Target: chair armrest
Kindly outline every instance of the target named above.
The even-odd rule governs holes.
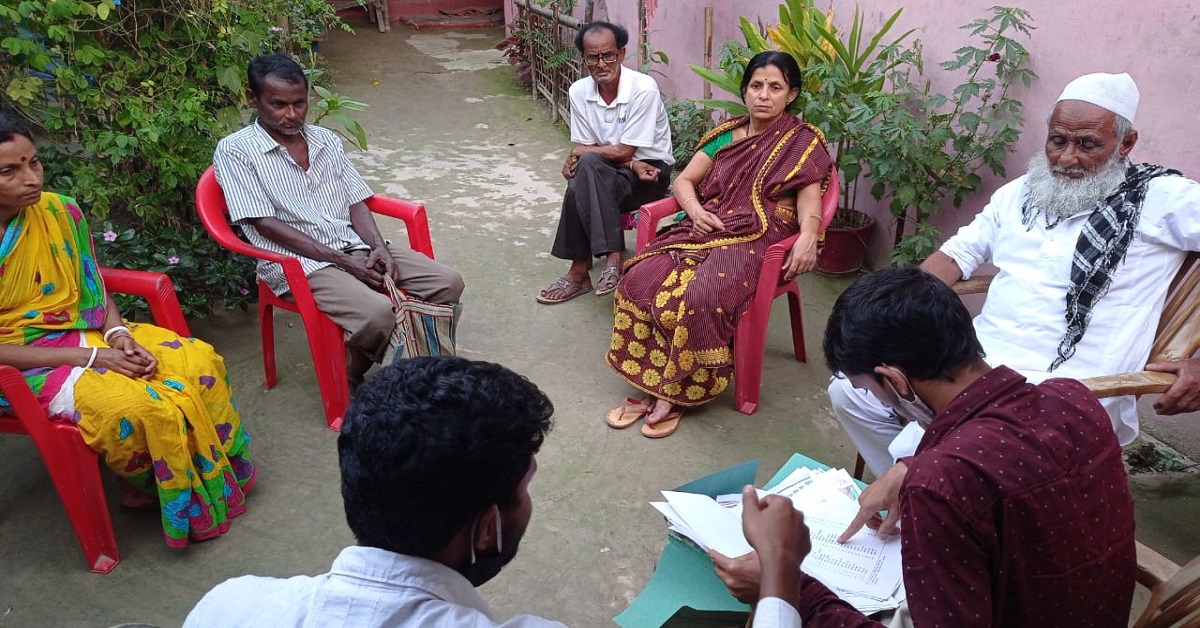
[[[365,201],[368,208],[374,213],[400,219],[405,223],[409,242],[409,247],[415,251],[425,254],[429,258],[434,259],[434,255],[426,209],[424,205],[376,194]]]
[[[1137,541],[1136,546],[1137,570],[1136,581],[1150,590],[1169,580],[1180,570],[1180,566],[1157,552]]]
[[[640,250],[655,237],[657,223],[664,217],[682,211],[675,197],[668,197],[661,200],[643,205],[638,209],[637,234],[635,250]]]
[[[111,292],[141,296],[147,301],[156,324],[173,331],[180,336],[189,337],[191,333],[182,311],[172,282],[166,274],[145,271],[111,268],[106,267],[99,269],[107,291]]]
[[[958,295],[982,294],[987,292],[994,277],[990,275],[984,275],[958,281],[951,286]]]
[[[1079,380],[1086,386],[1099,398],[1103,398],[1128,395],[1141,395],[1165,392],[1176,380],[1176,375],[1169,373],[1165,373],[1146,371],[1135,372],[1094,377]]]

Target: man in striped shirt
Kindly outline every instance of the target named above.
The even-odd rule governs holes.
[[[381,361],[395,320],[390,299],[381,292],[385,275],[391,276],[396,285],[418,299],[435,303],[458,302],[465,285],[455,270],[407,248],[392,245],[382,235],[364,201],[374,194],[344,154],[339,136],[324,128],[306,124],[309,85],[301,67],[287,55],[274,54],[257,56],[248,66],[248,98],[259,114],[255,122],[219,141],[214,158],[216,175],[226,197],[231,219],[241,226],[252,245],[299,259],[319,308],[344,329],[351,352],[348,374],[353,389],[373,362]],[[257,274],[278,295],[290,291],[280,265],[260,260]]]

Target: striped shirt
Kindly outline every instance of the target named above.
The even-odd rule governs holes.
[[[256,122],[220,140],[214,155],[215,174],[227,201],[231,220],[240,225],[251,244],[269,251],[298,258],[306,275],[333,264],[304,257],[261,235],[247,220],[257,218],[274,217],[323,245],[336,250],[345,251],[369,248],[354,230],[350,221],[349,206],[373,196],[372,191],[344,154],[340,138],[330,130],[315,125],[305,125],[303,132],[309,147],[309,168],[306,172],[294,161],[289,153]],[[280,264],[259,260],[257,274],[275,294],[283,294],[289,289]]]

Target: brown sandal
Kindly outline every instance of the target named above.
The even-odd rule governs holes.
[[[540,292],[536,299],[539,303],[548,304],[558,304],[572,299],[592,290],[592,286],[589,277],[577,282],[570,281],[561,276]],[[550,296],[555,294],[558,296]]]
[[[606,415],[605,420],[608,425],[615,429],[624,429],[630,427],[645,416],[650,410],[651,397],[648,396],[642,399],[627,398],[625,404],[609,411]]]
[[[656,439],[670,436],[677,431],[683,412],[683,409],[672,409],[662,420],[652,425],[648,423],[644,423],[641,429],[642,435],[648,438]]]
[[[595,293],[598,296],[603,296],[611,293],[615,291],[618,285],[621,275],[619,266],[607,266],[599,277]]]

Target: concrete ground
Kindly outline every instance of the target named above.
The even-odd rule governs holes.
[[[552,307],[536,304],[534,294],[566,268],[548,255],[563,185],[559,170],[569,144],[564,132],[550,124],[547,109],[514,83],[512,71],[492,47],[502,38],[501,30],[417,31],[397,25],[382,35],[363,23],[355,37],[335,32],[322,48],[336,71],[337,91],[372,105],[360,118],[369,132],[371,150],[351,156],[377,191],[427,203],[438,258],[460,269],[468,284],[459,350],[465,357],[499,362],[531,378],[556,403],[556,426],[539,457],[539,472],[532,485],[535,514],[516,561],[481,591],[502,619],[523,611],[554,618],[573,626],[604,626],[635,597],[649,578],[666,537],[662,519],[646,504],[659,490],[748,459],[762,460],[759,481],[767,479],[795,450],[835,465],[850,465],[854,452],[832,417],[824,390],[828,374],[819,360],[820,332],[831,302],[850,280],[811,274],[801,278],[809,352],[819,361],[800,365],[790,357],[785,307],[778,302],[769,332],[760,411],[750,418],[733,411],[732,392],[685,418],[678,433],[660,442],[605,427],[602,414],[631,392],[602,362],[611,323],[611,298],[584,297]],[[162,543],[156,514],[117,507],[115,490],[109,494],[122,563],[108,576],[89,573],[61,506],[30,440],[6,435],[0,442],[0,628],[35,626],[102,627],[128,622],[177,627],[193,604],[218,581],[246,573],[282,576],[324,572],[339,549],[353,542],[341,512],[334,433],[325,428],[315,381],[298,318],[278,313],[280,381],[277,389],[263,390],[256,314],[238,311],[193,324],[193,332],[215,344],[226,359],[261,474],[247,511],[221,539],[173,551]],[[1137,478],[1139,536],[1177,561],[1200,554],[1200,538],[1191,531],[1200,512],[1200,488],[1192,475]],[[1173,426],[1167,435],[1193,459],[1200,459],[1193,423]],[[384,231],[399,236],[399,227],[386,223]]]

